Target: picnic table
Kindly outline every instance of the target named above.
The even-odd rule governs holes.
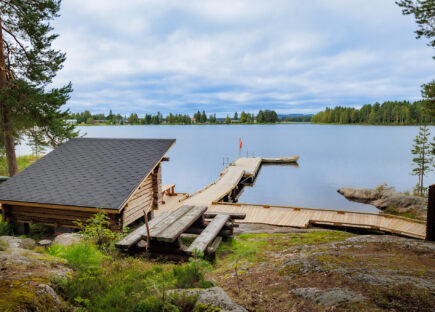
[[[246,215],[241,213],[231,214],[212,212],[206,212],[208,207],[204,206],[184,205],[171,212],[164,212],[155,218],[148,222],[148,232],[145,224],[141,226],[116,243],[117,248],[132,250],[147,248],[151,255],[158,256],[167,256],[171,258],[186,258],[198,252],[210,257],[214,257],[215,252],[223,237],[227,237],[233,234],[234,223],[234,219],[243,219]],[[194,240],[188,247],[183,243],[182,234],[194,234]]]

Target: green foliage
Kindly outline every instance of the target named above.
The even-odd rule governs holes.
[[[115,242],[119,240],[125,235],[128,229],[124,227],[124,231],[120,233],[114,232],[110,229],[110,219],[104,211],[100,210],[90,218],[84,223],[80,221],[75,221],[73,222],[81,228],[81,233],[85,238],[85,239],[98,246],[101,250],[105,252],[109,252],[113,250]]]
[[[108,259],[102,262],[99,271],[80,270],[68,279],[54,279],[54,285],[71,304],[80,304],[84,309],[92,311],[191,311],[186,307],[191,307],[196,300],[191,296],[172,293],[168,294],[168,290],[178,288],[180,284],[188,288],[205,286],[204,271],[197,271],[203,269],[201,264],[196,271],[192,269],[192,262],[180,265],[166,264],[157,264],[137,258],[124,258],[120,259]],[[184,267],[181,271],[174,271],[174,267]],[[194,284],[188,284],[189,279]]]
[[[103,254],[93,245],[89,243],[85,243],[81,244],[77,244],[69,246],[52,245],[48,249],[48,253],[53,256],[60,257],[68,261],[68,265],[69,264],[76,269],[82,272],[97,272],[101,263],[104,258]]]
[[[222,311],[218,308],[214,307],[209,304],[206,305],[202,303],[198,303],[195,307],[193,311],[194,312],[217,312]]]
[[[257,119],[257,123],[276,123],[278,120],[278,116],[276,112],[272,110],[266,110],[264,111],[260,110],[256,118]]]
[[[416,22],[418,25],[418,30],[416,31],[417,39],[421,38],[422,36],[427,38],[431,40],[429,45],[435,48],[435,26],[434,21],[435,17],[434,0],[400,0],[395,3],[400,6],[404,15],[414,15]]]
[[[413,147],[411,153],[416,156],[412,160],[415,166],[412,170],[412,175],[418,176],[418,195],[424,195],[424,177],[427,172],[431,170],[431,166],[433,162],[433,157],[431,154],[431,146],[429,142],[429,137],[430,135],[428,127],[424,125],[419,128],[419,134],[415,137]]]
[[[328,108],[314,115],[311,120],[314,123],[354,124],[398,124],[402,125],[430,123],[435,123],[435,117],[431,117],[427,110],[427,100],[410,103],[407,101],[387,101],[381,104],[376,102],[374,105],[368,104],[364,105],[359,109],[351,107],[345,107],[339,106],[332,108]]]
[[[19,156],[17,157],[17,161],[18,171],[21,171],[42,157],[38,156],[40,157],[36,157],[33,155],[22,155],[24,156]],[[6,157],[0,157],[0,175],[3,176],[7,176],[8,174],[8,167]]]
[[[175,280],[175,288],[191,288],[195,287],[202,288],[208,288],[213,286],[213,284],[205,279],[204,274],[210,267],[209,263],[201,258],[200,256],[196,256],[189,259],[189,263],[173,267],[172,272],[173,276]]]
[[[7,235],[11,235],[12,233],[12,228],[10,224],[5,221],[3,221],[1,215],[0,217],[0,236]]]

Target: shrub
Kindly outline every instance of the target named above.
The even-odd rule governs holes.
[[[101,250],[107,253],[110,252],[114,245],[114,242],[121,239],[125,234],[128,229],[124,229],[124,232],[120,233],[113,232],[110,228],[110,219],[104,211],[100,211],[94,215],[90,218],[84,223],[80,221],[75,221],[73,222],[81,228],[81,233],[86,239],[92,243],[97,245]]]
[[[99,266],[104,257],[100,251],[94,246],[88,243],[67,246],[54,245],[48,248],[48,253],[53,256],[61,257],[68,261],[70,265],[80,271],[97,271],[99,268]]]
[[[12,228],[10,224],[5,221],[3,221],[1,215],[0,218],[0,236],[7,235],[12,235]]]
[[[204,288],[208,288],[213,286],[213,284],[205,279],[204,274],[209,268],[209,263],[199,257],[193,257],[189,259],[189,263],[173,267],[172,272],[175,279],[175,287],[180,288],[191,288],[195,287]]]

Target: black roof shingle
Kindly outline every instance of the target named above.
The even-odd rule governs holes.
[[[112,139],[90,138],[74,138],[63,144],[15,176],[0,184],[0,201],[11,201],[98,208],[113,209],[120,209],[124,203],[141,182],[145,178],[174,143],[175,139]]]

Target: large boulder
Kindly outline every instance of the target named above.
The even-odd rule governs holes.
[[[174,292],[191,296],[196,295],[198,296],[197,305],[200,303],[207,306],[208,305],[215,308],[219,308],[221,312],[248,312],[246,309],[235,303],[232,300],[225,292],[222,288],[218,287],[212,287],[214,288],[202,289],[188,289],[190,290],[180,289],[172,290],[169,292]]]
[[[75,233],[66,233],[58,235],[55,239],[54,239],[52,244],[55,245],[69,246],[74,244],[78,244],[82,242],[83,241],[83,237],[79,234]]]

